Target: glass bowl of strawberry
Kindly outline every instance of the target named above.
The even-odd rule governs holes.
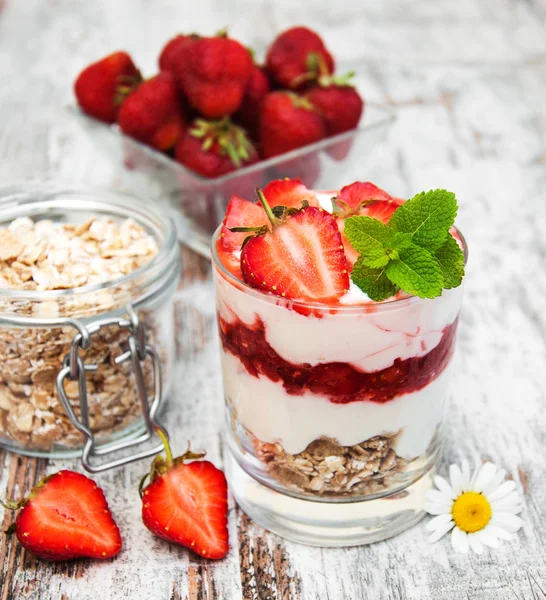
[[[296,26],[279,33],[270,43],[261,65],[245,45],[222,31],[213,36],[200,34],[178,35],[167,42],[158,58],[159,74],[143,79],[133,59],[126,52],[115,52],[85,67],[74,81],[74,95],[81,112],[92,118],[81,118],[79,122],[96,138],[101,140],[113,165],[132,171],[130,179],[141,194],[144,185],[149,197],[175,219],[180,241],[207,257],[211,237],[223,218],[229,199],[233,194],[252,195],[254,188],[278,177],[298,177],[311,188],[341,187],[344,182],[360,174],[364,160],[373,154],[395,118],[391,110],[368,102],[353,82],[354,73],[338,74],[333,55],[319,34],[305,26]]]
[[[223,224],[213,237],[212,250],[226,409],[225,437],[228,449],[228,479],[238,504],[259,524],[294,541],[321,546],[342,546],[373,542],[390,537],[415,524],[423,515],[424,495],[431,486],[441,444],[441,431],[449,390],[467,250],[463,236],[453,227],[457,206],[455,195],[442,189],[424,192],[405,202],[368,183],[357,182],[335,191],[312,191],[296,180],[275,180],[257,192],[257,202],[234,196],[230,201]]]

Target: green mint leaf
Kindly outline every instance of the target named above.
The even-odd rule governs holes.
[[[391,282],[387,277],[385,272],[386,268],[370,268],[363,263],[362,257],[359,257],[354,266],[351,275],[352,280],[362,291],[366,293],[371,300],[378,302],[385,300],[393,296],[398,291],[398,287]]]
[[[393,237],[392,244],[392,248],[398,252],[399,252],[412,245],[412,236],[408,233],[396,232]]]
[[[392,243],[394,236],[394,232],[386,225],[379,220],[364,216],[355,216],[345,220],[344,234],[347,238],[355,250],[360,253],[365,265],[374,268],[378,268],[386,266],[391,259],[389,251],[392,247]]]
[[[450,234],[447,239],[441,247],[436,250],[435,257],[438,262],[443,277],[445,289],[451,289],[461,285],[464,274],[464,254],[456,240]]]
[[[454,194],[445,190],[433,190],[418,194],[397,208],[389,222],[389,227],[395,231],[412,234],[413,243],[434,253],[446,240],[450,229],[453,225],[457,212],[457,202]]]
[[[414,244],[413,244],[400,252],[398,260],[394,260],[389,263],[385,269],[385,273],[389,280],[406,292],[422,298],[432,298],[441,295],[443,287],[443,279],[441,270],[439,265],[435,258],[426,250]]]

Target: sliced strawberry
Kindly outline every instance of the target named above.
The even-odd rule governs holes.
[[[113,519],[103,492],[92,480],[82,474],[64,470],[41,482],[24,502],[24,507],[16,519],[15,532],[21,544],[35,556],[49,560],[68,560],[81,557],[104,559],[117,555],[121,548],[122,542],[119,530]]]
[[[142,518],[145,525],[152,533],[171,542],[183,545],[203,557],[214,559],[224,558],[229,549],[229,544],[227,524],[227,483],[223,472],[216,468],[211,462],[202,460],[185,464],[184,460],[202,458],[203,454],[193,454],[189,450],[183,456],[173,459],[166,438],[163,439],[166,446],[166,458],[157,457],[152,464],[151,483],[142,491]]]
[[[242,232],[232,232],[229,228],[238,227],[259,227],[267,223],[267,217],[262,206],[251,202],[235,195],[233,195],[228,204],[220,235],[221,245],[227,251],[232,252],[239,251],[244,241],[250,234]]]
[[[358,214],[359,214],[375,218],[387,224],[393,214],[403,201],[397,198],[392,198],[389,200],[379,200],[361,208]]]
[[[377,219],[387,224],[398,206],[403,203],[403,200],[390,196],[387,192],[369,182],[356,182],[341,189],[335,201],[339,210],[340,216],[337,220],[338,226],[342,235],[342,239],[348,263],[349,272],[351,271],[359,255],[347,239],[343,233],[344,229],[344,218],[355,215],[362,215]]]
[[[295,300],[324,302],[334,300],[346,292],[349,287],[348,268],[339,230],[335,220],[330,214],[317,207],[307,207],[273,225],[272,231],[250,239],[241,252],[241,267],[245,281],[254,287],[266,290],[276,295]]]
[[[355,182],[353,184],[343,187],[338,194],[338,199],[351,210],[354,211],[358,209],[362,202],[372,200],[390,200],[393,198],[388,193],[369,182]]]
[[[263,193],[269,205],[272,207],[280,205],[292,208],[301,208],[303,201],[307,201],[310,206],[320,206],[315,193],[307,188],[299,179],[280,179],[272,181],[264,187]]]

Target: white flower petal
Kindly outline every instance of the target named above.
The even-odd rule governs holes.
[[[448,507],[452,501],[450,497],[441,491],[434,489],[427,491],[426,496],[426,500],[430,502],[434,502],[440,504],[444,504]]]
[[[512,540],[514,537],[514,533],[510,532],[503,528],[499,526],[489,523],[483,531],[485,531],[493,536],[506,541]]]
[[[471,549],[478,555],[483,553],[484,551],[484,546],[477,536],[476,537],[475,533],[470,533],[472,534],[468,534],[468,540],[470,548]]]
[[[451,515],[451,505],[447,506],[446,504],[441,504],[433,502],[425,502],[424,506],[424,510],[428,513],[434,515],[438,515],[447,514]]]
[[[491,502],[502,499],[503,498],[516,489],[516,483],[510,480],[502,483],[497,489],[487,496],[488,500]]]
[[[493,530],[488,526],[482,530],[478,531],[474,534],[479,540],[481,542],[485,545],[490,547],[495,548],[499,547],[500,543]]]
[[[490,523],[494,525],[497,525],[511,532],[515,532],[519,530],[523,525],[523,520],[519,516],[505,512],[496,512],[492,517]]]
[[[455,527],[452,532],[451,539],[451,543],[453,548],[458,552],[467,553],[469,549],[469,545],[468,538],[467,534],[457,527]]]
[[[482,493],[487,496],[496,490],[499,485],[504,481],[506,475],[506,471],[504,469],[500,469],[489,483],[484,489]]]
[[[452,520],[436,528],[436,530],[429,536],[428,540],[430,543],[434,543],[440,539],[453,528],[455,524]]]
[[[497,468],[494,464],[490,463],[485,463],[479,471],[474,482],[473,483],[472,490],[476,492],[480,493],[488,486],[495,476],[497,472]]]
[[[450,480],[453,492],[456,496],[460,495],[462,488],[462,474],[461,470],[457,464],[451,464],[449,470],[450,476]]]
[[[461,485],[462,491],[467,491],[470,484],[471,476],[470,468],[468,460],[464,459],[462,462],[461,469],[462,474],[461,479]]]
[[[497,511],[504,511],[514,513],[520,512],[523,506],[523,502],[521,496],[518,491],[514,491],[509,494],[500,500],[496,500],[490,503],[492,508],[493,512]]]
[[[434,481],[438,489],[441,492],[450,498],[454,500],[456,497],[451,486],[446,479],[440,476],[435,476]]]
[[[446,514],[441,514],[432,518],[426,525],[426,529],[430,531],[434,530],[448,523],[453,519],[450,513],[444,513]]]

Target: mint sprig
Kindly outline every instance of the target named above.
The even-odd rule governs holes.
[[[443,289],[450,289],[460,285],[464,275],[464,256],[459,244],[450,234],[457,212],[457,202],[454,194],[445,190],[434,190],[420,193],[397,208],[388,224],[367,216],[354,216],[346,219],[344,233],[355,250],[360,254],[351,274],[352,281],[374,301],[382,301],[392,296],[399,290],[423,298],[433,298],[441,295]]]

